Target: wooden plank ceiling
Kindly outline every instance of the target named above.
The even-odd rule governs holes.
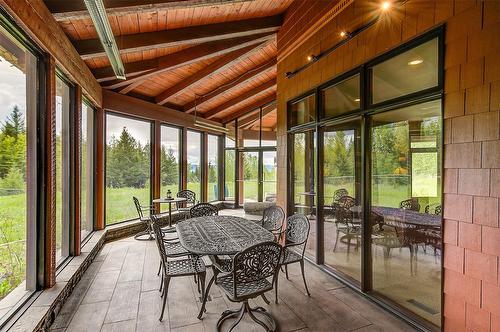
[[[96,78],[104,88],[169,107],[182,112],[193,113],[206,118],[224,123],[276,100],[276,70],[277,46],[276,35],[282,24],[284,13],[294,0],[104,0],[106,9],[125,68],[127,80],[119,80],[115,78],[88,13],[82,0],[44,0],[47,6]],[[268,128],[275,127],[276,113],[270,112],[264,121]]]

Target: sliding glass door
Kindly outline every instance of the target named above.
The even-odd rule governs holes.
[[[361,129],[360,119],[323,128],[321,132],[323,143],[322,153],[323,165],[323,214],[323,223],[324,235],[323,240],[324,260],[325,264],[333,268],[339,272],[359,283],[361,279],[362,224],[361,185],[361,155],[360,151]]]
[[[277,169],[276,156],[276,151],[258,150],[253,151],[239,151],[239,162],[240,164],[238,180],[239,203],[263,201],[274,201],[276,198],[276,173]]]

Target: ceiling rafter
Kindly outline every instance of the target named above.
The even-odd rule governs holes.
[[[268,90],[276,87],[276,78],[267,81],[235,97],[206,112],[203,113],[203,115],[206,119],[210,119],[214,117],[219,113],[225,111],[225,110],[247,100],[255,97],[255,95],[262,93]]]
[[[242,37],[233,39],[214,42],[203,44],[168,55],[159,60],[157,69],[146,73],[138,77],[129,80],[129,85],[120,90],[120,93],[125,94],[133,90],[142,84],[147,80],[153,77],[170,70],[199,61],[222,55],[253,45],[259,44],[269,40],[275,38],[275,34],[264,34],[256,37],[252,36]],[[114,86],[122,86],[122,84],[118,83]],[[123,82],[124,84],[128,82]]]
[[[220,121],[224,124],[225,124],[234,120],[252,111],[261,107],[265,107],[266,105],[275,101],[276,99],[276,93],[272,93],[274,94],[267,96],[260,99],[258,99],[251,104],[244,107],[236,110],[236,111],[225,117]]]
[[[249,2],[253,0],[105,0],[107,14],[111,16],[116,15],[126,15],[140,12],[141,14],[152,13],[162,10],[185,9],[214,6],[236,3]],[[43,0],[57,21],[89,19],[89,15],[83,1],[69,0]]]
[[[236,87],[246,83],[263,73],[264,73],[275,67],[277,63],[277,59],[273,59],[257,67],[250,70],[230,81],[220,86],[208,93],[186,104],[183,108],[186,113],[190,113],[194,111],[195,106],[199,107],[201,105],[209,101],[223,93]]]
[[[252,45],[243,48],[229,53],[192,75],[186,78],[177,84],[159,93],[155,98],[157,103],[161,105],[167,102],[176,95],[182,92],[196,84],[200,81],[225,70],[242,59],[246,58],[263,48],[268,43],[264,42],[256,46]]]
[[[136,51],[140,51],[149,50],[162,47],[169,47],[197,43],[201,43],[265,33],[276,32],[280,27],[282,23],[282,15],[248,19],[245,20],[186,27],[168,30],[141,33],[126,35],[116,36],[117,46],[121,53]],[[106,55],[99,39],[75,40],[73,44],[83,60]]]

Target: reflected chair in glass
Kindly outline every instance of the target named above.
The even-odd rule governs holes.
[[[436,205],[434,208],[434,214],[437,215],[441,215],[442,213],[442,206],[440,205]],[[426,205],[424,211],[425,213],[429,214],[431,209],[431,205]]]
[[[283,248],[283,253],[280,262],[280,268],[284,266],[286,278],[289,279],[287,265],[294,263],[300,263],[301,271],[303,280],[307,295],[310,296],[310,293],[306,281],[304,269],[304,257],[305,249],[309,234],[310,228],[310,223],[306,216],[301,214],[296,214],[287,218],[286,227],[284,234],[285,238],[285,244]],[[276,278],[275,293],[275,302],[278,303],[278,278]]]
[[[193,276],[199,280],[201,284],[201,295],[204,295],[205,288],[206,268],[201,257],[195,256],[189,256],[186,258],[179,258],[185,255],[175,255],[176,259],[171,259],[172,256],[167,254],[167,248],[162,238],[162,234],[158,219],[154,216],[151,216],[151,226],[155,235],[159,254],[162,264],[162,285],[163,291],[161,295],[163,299],[162,308],[159,320],[162,321],[167,299],[170,280],[175,277]]]
[[[273,206],[266,208],[263,212],[263,217],[261,221],[261,226],[270,232],[275,236],[275,240],[278,242],[281,240],[283,224],[285,218],[285,214],[283,210],[280,206]]]
[[[333,202],[336,203],[338,202],[340,198],[344,196],[348,196],[348,192],[347,189],[341,188],[336,190],[335,191],[333,195]]]
[[[253,321],[264,327],[268,331],[276,331],[277,325],[273,317],[263,307],[250,307],[249,300],[261,296],[267,292],[271,291],[277,279],[278,269],[282,251],[282,247],[278,244],[274,242],[263,242],[247,248],[235,255],[232,264],[232,269],[230,273],[222,274],[217,277],[217,284],[231,302],[242,303],[240,310],[227,310],[223,312],[217,323],[217,331],[219,331],[226,320],[232,318],[236,318],[228,330],[231,332],[242,319],[246,312]]]
[[[213,216],[218,215],[218,209],[216,206],[209,203],[198,203],[189,210],[190,219],[191,218],[207,216]]]
[[[133,196],[133,201],[138,214],[139,220],[143,222],[146,226],[146,230],[140,232],[134,236],[134,239],[142,241],[147,240],[153,240],[154,238],[153,230],[151,229],[150,220],[150,215],[155,215],[159,219],[164,220],[165,216],[156,214],[156,211],[153,205],[145,206],[141,205],[137,197]],[[175,229],[161,229],[164,236],[168,233],[175,233]],[[148,238],[144,238],[142,237],[148,234]],[[168,240],[174,240],[177,238],[172,238]],[[147,215],[144,214],[147,213]]]
[[[418,212],[420,211],[420,205],[417,199],[413,198],[409,198],[411,199],[407,199],[400,202],[400,207],[401,209],[410,210]]]
[[[355,251],[359,248],[361,233],[361,223],[359,219],[353,219],[353,213],[350,209],[350,207],[346,207],[339,205],[336,210],[336,216],[335,220],[336,230],[336,237],[334,246],[333,251],[336,251],[339,239],[340,233],[344,234],[340,237],[340,242],[345,242],[347,245],[347,253],[349,256],[352,239],[355,239]]]
[[[189,212],[191,208],[192,207],[197,203],[196,199],[196,195],[195,192],[185,189],[187,190],[182,190],[178,192],[176,196],[179,198],[185,198],[187,202],[179,203],[178,203],[177,208],[178,212],[184,213],[185,220],[189,216]]]

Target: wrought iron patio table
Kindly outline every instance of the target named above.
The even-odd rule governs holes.
[[[180,243],[187,251],[197,255],[210,255],[215,256],[230,255],[234,255],[242,250],[259,243],[274,240],[274,235],[270,232],[261,227],[258,223],[240,217],[230,216],[211,216],[207,217],[198,217],[179,222],[176,227]],[[210,288],[214,278],[208,283],[198,317],[201,318],[204,311]]]
[[[410,224],[414,225],[420,228],[440,228],[441,226],[442,220],[441,216],[437,215],[422,213],[410,210],[406,210],[398,208],[384,207],[376,206],[371,209],[375,212],[381,215],[386,219],[387,217],[392,218],[403,223]]]
[[[164,198],[153,199],[153,203],[164,204],[168,204],[169,222],[168,227],[169,229],[172,228],[172,217],[171,212],[172,214],[172,208],[171,210],[172,203],[177,203],[184,202],[187,200],[186,198],[174,197],[170,199]]]

